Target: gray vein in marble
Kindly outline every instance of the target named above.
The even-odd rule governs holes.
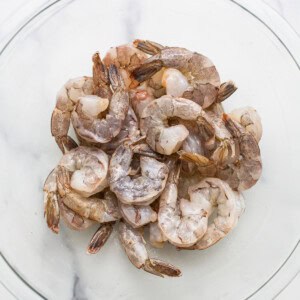
[[[72,300],[88,300],[88,299],[85,295],[83,291],[83,289],[80,283],[80,278],[76,275],[75,274],[73,286],[73,291]]]

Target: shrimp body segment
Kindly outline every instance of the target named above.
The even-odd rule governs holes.
[[[129,225],[120,221],[119,228],[119,235],[120,241],[130,261],[136,268],[141,269],[152,274],[162,277],[166,276],[177,277],[181,275],[181,271],[179,269],[172,265],[159,260],[158,259],[150,258],[145,246],[145,242],[142,235],[138,230],[133,228]]]
[[[109,167],[110,175],[110,188],[117,196],[120,201],[125,204],[144,205],[148,205],[158,198],[165,186],[167,179],[169,170],[165,163],[160,162],[153,158],[149,157],[141,156],[140,161],[141,175],[133,178],[129,176],[130,170],[130,166],[133,156],[133,151],[131,145],[123,144],[117,148],[112,156]]]

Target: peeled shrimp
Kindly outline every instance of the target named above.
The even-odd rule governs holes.
[[[120,216],[116,199],[101,199],[93,197],[87,198],[83,196],[78,194],[71,189],[70,182],[70,175],[66,168],[58,166],[57,181],[58,191],[63,203],[72,210],[81,216],[88,219],[101,223],[111,222],[120,219]]]
[[[157,213],[150,207],[152,206],[145,206],[127,205],[120,202],[119,205],[120,211],[125,221],[129,224],[134,228],[142,227],[143,226],[151,222],[155,222],[157,219]]]
[[[212,223],[208,226],[207,231],[201,240],[188,249],[205,249],[213,245],[228,234],[236,225],[244,209],[244,201],[242,195],[239,194],[233,191],[227,183],[217,178],[206,178],[198,184],[190,187],[190,192],[199,195],[202,197],[209,215],[213,212],[213,207],[217,206],[217,216]]]
[[[141,128],[142,134],[147,136],[147,142],[152,149],[162,154],[169,155],[178,151],[182,144],[189,134],[188,130],[185,126],[180,124],[174,126],[168,127],[168,119],[175,117],[187,120],[196,120],[200,115],[202,110],[200,106],[193,102],[193,101],[181,98],[176,98],[166,95],[149,103],[142,113],[141,118]]]
[[[73,110],[75,105],[78,101],[80,97],[92,94],[94,90],[93,79],[85,76],[72,79],[66,82],[66,83],[60,90],[57,95],[56,102],[56,106],[52,114],[51,121],[51,133],[55,138],[56,142],[63,153],[77,146],[76,142],[70,137],[68,135],[69,126],[70,126],[71,113]]]
[[[178,163],[171,171],[165,188],[160,198],[160,203],[158,215],[158,224],[163,234],[168,240],[171,243],[179,247],[189,247],[196,243],[205,234],[207,227],[207,212],[204,208],[197,205],[199,199],[193,194],[189,192],[190,200],[185,199],[183,198],[178,201],[178,187],[177,187],[180,169],[180,165]]]
[[[129,175],[130,166],[133,156],[133,147],[127,144],[123,144],[117,148],[112,156],[109,167],[110,177],[110,188],[117,196],[120,201],[125,204],[148,205],[158,198],[165,186],[168,175],[168,168],[164,163],[160,162],[153,158],[149,157],[141,156],[140,159],[141,175],[132,179]]]
[[[122,45],[115,47],[111,47],[106,54],[102,62],[108,67],[112,64],[116,65],[116,67],[120,69],[121,77],[122,75],[126,87],[128,88],[132,82],[131,78],[130,78],[132,70],[139,66],[147,57],[145,53],[136,48],[132,43]]]
[[[223,170],[219,169],[218,175],[220,178],[226,180],[229,184],[234,190],[242,191],[251,188],[257,182],[261,175],[262,171],[262,164],[261,160],[260,151],[257,141],[252,133],[246,131],[246,129],[237,122],[233,120],[228,116],[224,114],[225,125],[232,135],[238,144],[240,149],[240,157],[235,163],[229,164],[228,168]]]
[[[140,137],[140,133],[138,121],[136,115],[131,107],[130,105],[129,109],[125,119],[121,130],[119,134],[108,143],[102,144],[101,144],[100,148],[108,154],[112,154],[116,149],[119,146],[124,142],[126,141],[130,142],[134,142],[138,140]]]
[[[44,186],[44,213],[47,223],[48,227],[55,233],[59,233],[59,223],[62,218],[66,225],[70,228],[74,230],[85,230],[95,223],[77,214],[73,211],[63,204],[58,193],[57,186],[57,167],[55,169],[51,171],[46,180]]]
[[[215,102],[220,102],[226,99],[237,89],[232,81],[221,84],[218,72],[210,59],[200,54],[183,48],[175,47],[166,47],[150,41],[136,40],[134,44],[137,48],[153,56],[149,58],[139,67],[132,72],[133,78],[139,82],[147,80],[163,67],[170,68],[163,78],[167,93],[176,94],[172,96],[182,97],[193,100],[204,108],[208,107]]]
[[[167,240],[167,239],[163,234],[160,228],[159,227],[157,222],[152,222],[154,223],[150,223],[149,238],[151,245],[156,248],[163,248],[164,245]]]
[[[257,142],[259,142],[262,136],[262,126],[261,119],[258,113],[254,108],[250,107],[245,107],[241,108],[235,109],[228,114],[232,120],[234,120],[239,123],[244,127],[246,131],[252,134],[255,138]]]
[[[181,271],[173,265],[164,262],[153,258],[149,258],[149,255],[145,246],[145,242],[142,235],[138,230],[133,228],[129,225],[120,221],[119,228],[119,235],[120,241],[130,261],[136,268],[141,269],[152,274],[162,277],[166,276],[177,277],[181,275]]]
[[[107,143],[120,133],[129,108],[129,96],[125,88],[123,80],[119,73],[119,72],[115,65],[111,65],[109,69],[109,75],[111,84],[114,91],[111,99],[110,99],[108,111],[105,118],[100,118],[93,113],[88,113],[93,110],[85,110],[82,101],[78,102],[75,109],[72,113],[72,123],[77,134],[83,139],[90,142],[99,143]],[[92,105],[90,100],[90,105]]]
[[[106,153],[100,149],[93,147],[80,146],[72,150],[63,156],[60,161],[58,165],[65,167],[71,174],[71,180],[70,185],[73,190],[82,195],[86,197],[90,196],[97,193],[101,191],[108,186],[108,161],[109,159]]]

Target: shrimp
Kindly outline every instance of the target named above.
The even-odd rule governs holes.
[[[262,126],[261,119],[258,113],[254,108],[250,107],[245,107],[241,108],[235,109],[228,114],[232,120],[238,122],[244,127],[246,131],[252,133],[255,138],[257,142],[259,142],[262,136]]]
[[[63,204],[58,193],[57,186],[57,167],[51,171],[46,180],[44,186],[44,215],[46,219],[48,227],[55,233],[59,233],[59,223],[62,218],[65,223],[70,229],[77,230],[85,230],[95,223],[94,222],[80,216]]]
[[[205,249],[213,245],[223,238],[236,226],[240,216],[242,214],[244,207],[244,201],[242,196],[232,190],[226,182],[216,178],[207,178],[195,185],[190,187],[190,193],[202,195],[201,196],[205,202],[206,200],[207,209],[209,216],[213,211],[213,207],[217,206],[217,215],[213,222],[209,225],[205,234],[196,244],[188,249]]]
[[[143,226],[151,222],[155,222],[157,219],[157,213],[152,209],[150,205],[145,206],[127,205],[120,202],[119,201],[119,205],[120,211],[125,221],[129,224],[134,228],[142,227]]]
[[[202,110],[200,106],[193,102],[193,101],[181,98],[176,98],[166,95],[149,103],[142,113],[141,118],[141,123],[140,125],[142,134],[147,136],[146,140],[151,148],[159,153],[169,155],[178,151],[182,144],[189,134],[188,130],[185,126],[180,124],[175,126],[167,127],[168,123],[168,119],[176,117],[186,120],[196,121],[200,115]]]
[[[178,201],[178,181],[180,170],[180,164],[176,163],[176,166],[171,171],[165,188],[160,198],[160,203],[158,215],[158,225],[162,232],[169,242],[179,247],[189,247],[196,243],[205,234],[207,227],[207,211],[198,205],[199,199],[189,192],[190,200],[185,199],[183,198]]]
[[[93,79],[85,76],[72,79],[66,82],[64,86],[60,89],[57,95],[56,101],[56,105],[51,118],[51,132],[55,139],[57,144],[63,153],[78,146],[72,138],[68,136],[68,132],[70,125],[71,113],[73,110],[75,105],[78,101],[80,97],[92,94],[94,90]]]
[[[127,144],[121,144],[116,150],[112,156],[109,167],[110,179],[110,188],[117,196],[120,201],[125,204],[144,205],[148,205],[158,198],[165,186],[167,179],[169,170],[165,163],[160,162],[153,158],[149,157],[141,156],[140,159],[141,175],[132,179],[129,175],[130,166],[133,156],[133,147]]]
[[[58,165],[65,167],[68,171],[72,173],[70,185],[72,189],[83,196],[88,197],[101,191],[108,186],[108,161],[109,159],[105,152],[98,148],[92,147],[79,146],[79,147],[72,150],[63,156],[60,161]]]
[[[226,180],[233,189],[238,191],[242,191],[251,188],[259,179],[261,175],[262,171],[262,163],[260,153],[260,149],[258,145],[257,141],[252,133],[246,131],[244,127],[237,122],[231,119],[228,115],[224,114],[223,117],[226,127],[230,132],[238,144],[240,149],[240,157],[235,163],[231,164],[224,170],[220,169],[218,175],[221,179]]]
[[[124,141],[136,142],[140,137],[140,133],[138,121],[137,117],[133,109],[129,105],[129,109],[125,119],[121,130],[119,134],[108,143],[102,144],[101,144],[100,148],[108,154],[112,154]]]
[[[127,88],[131,85],[132,81],[130,77],[131,77],[131,72],[137,67],[141,65],[141,63],[147,59],[147,55],[142,51],[138,49],[131,43],[122,45],[115,47],[111,47],[106,54],[102,62],[108,67],[112,64],[116,65],[116,67],[120,69],[120,72],[123,79]]]
[[[167,240],[167,239],[163,234],[160,228],[159,227],[157,222],[152,222],[154,223],[150,223],[149,239],[152,246],[156,248],[163,248],[165,243]]]
[[[55,108],[52,114],[51,121],[51,133],[55,138],[56,142],[63,153],[64,153],[78,146],[72,138],[68,136],[68,131],[70,126],[71,114],[76,104],[81,97],[95,94],[100,97],[94,97],[94,102],[97,102],[96,106],[99,110],[99,99],[110,100],[111,96],[110,83],[106,67],[103,64],[98,53],[93,55],[93,78],[85,76],[71,79],[61,88],[57,95]],[[99,112],[104,111],[100,109]]]
[[[78,102],[72,114],[72,124],[77,134],[83,139],[89,142],[98,143],[106,143],[110,141],[120,133],[129,108],[129,97],[128,93],[125,89],[123,80],[119,73],[119,72],[115,65],[111,65],[109,69],[109,75],[112,87],[114,92],[110,101],[108,111],[105,118],[100,118],[83,110],[83,105],[81,101]]]
[[[121,218],[120,216],[116,199],[109,198],[107,199],[101,199],[93,197],[87,198],[83,196],[78,194],[71,189],[70,182],[70,175],[66,168],[58,165],[57,179],[57,183],[58,191],[63,203],[72,210],[84,218],[89,219],[95,221],[99,223],[105,223],[115,221]]]
[[[257,182],[261,175],[262,169],[262,164],[260,154],[260,150],[257,142],[253,134],[247,131],[244,127],[237,122],[233,120],[224,113],[223,117],[226,127],[230,132],[239,148],[239,155],[234,161],[230,162],[226,165],[221,165],[201,155],[194,153],[190,153],[183,151],[179,151],[180,158],[186,161],[193,162],[199,166],[200,172],[204,175],[215,176],[227,182],[231,188],[238,191],[242,191],[251,188]]]
[[[130,261],[136,268],[141,269],[152,274],[162,277],[166,276],[177,277],[181,275],[181,271],[174,266],[170,264],[154,258],[150,258],[145,246],[145,242],[142,235],[138,230],[133,228],[129,225],[120,221],[119,228],[119,238],[122,245]]]
[[[166,47],[150,41],[137,40],[133,42],[137,48],[153,56],[147,59],[141,66],[136,68],[132,73],[133,78],[138,82],[142,82],[148,79],[164,67],[169,68],[165,70],[166,74],[163,77],[164,85],[168,91],[176,94],[172,96],[188,98],[196,102],[204,108],[208,107],[213,103],[223,101],[236,91],[236,87],[232,81],[226,82],[220,85],[220,77],[215,67],[210,59],[200,54],[183,48],[175,47]]]
[[[112,233],[113,227],[112,223],[104,223],[103,225],[102,223],[93,236],[88,246],[87,251],[88,254],[96,254],[101,249],[108,239]]]

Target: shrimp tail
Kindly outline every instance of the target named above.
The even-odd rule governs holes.
[[[110,99],[112,95],[112,93],[110,89],[110,82],[108,72],[106,67],[101,60],[99,53],[100,52],[96,52],[93,56],[92,58],[93,64],[93,75],[94,89],[94,93],[100,97]]]
[[[160,70],[163,66],[163,65],[162,61],[158,60],[154,60],[154,61],[149,62],[142,65],[134,70],[133,71],[131,75],[132,79],[133,79],[139,82],[143,82],[149,79]]]
[[[65,154],[71,150],[78,147],[78,144],[69,136],[66,136],[62,137],[55,137],[55,140],[56,142],[63,154]]]
[[[63,197],[70,191],[70,177],[69,173],[66,168],[62,167],[63,166],[58,166],[57,177],[57,183],[58,191],[60,196]]]
[[[112,88],[114,89],[112,90],[117,90],[119,88],[124,88],[125,85],[122,77],[120,73],[119,72],[118,68],[113,64],[112,63],[109,67],[109,76]]]
[[[237,90],[237,86],[235,85],[233,81],[229,81],[221,84],[218,93],[217,98],[217,102],[222,102],[229,97]]]
[[[101,249],[108,239],[112,233],[113,227],[112,223],[104,223],[106,224],[101,224],[100,226],[93,236],[88,246],[87,251],[88,254],[96,254]]]
[[[134,46],[138,49],[148,54],[153,55],[158,54],[161,50],[165,48],[165,47],[160,44],[157,43],[152,41],[146,40],[144,40],[136,39],[133,43]]]
[[[152,259],[154,258],[146,260],[145,264],[143,268],[145,271],[158,276],[162,277],[166,276],[173,277],[177,277],[181,276],[181,271],[176,267],[170,264],[157,259]]]
[[[55,233],[57,234],[59,233],[59,229],[60,211],[57,196],[55,193],[49,193],[47,196],[45,203],[44,210],[44,216],[46,219],[47,224],[50,229]]]

